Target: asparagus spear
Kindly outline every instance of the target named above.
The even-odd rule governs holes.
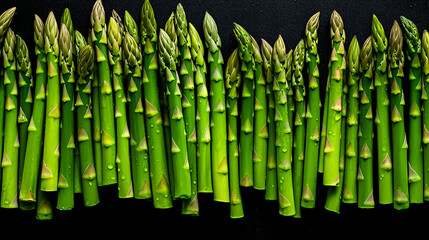
[[[206,63],[204,57],[204,46],[199,34],[195,27],[189,22],[189,32],[191,40],[191,48],[192,60],[194,61],[196,69],[195,75],[196,93],[196,105],[197,111],[196,115],[197,133],[197,164],[198,186],[198,192],[206,192],[208,193],[213,192],[211,166],[211,153],[210,149],[211,145],[210,120],[210,109],[206,79],[207,69]]]
[[[61,119],[60,138],[60,165],[59,174],[57,208],[64,210],[71,210],[74,206],[73,170],[74,162],[74,156],[75,142],[74,138],[75,126],[74,109],[75,81],[75,66],[73,52],[74,43],[72,37],[65,24],[61,25],[59,40],[60,59],[61,69],[60,77],[61,85],[61,113],[63,117]]]
[[[304,65],[305,48],[304,39],[301,39],[295,47],[293,57],[293,63],[294,69],[292,77],[292,86],[294,94],[295,105],[294,135],[293,148],[294,146],[293,155],[293,174],[292,172],[294,187],[294,193],[296,213],[294,217],[301,218],[301,204],[303,173],[305,142],[305,126],[306,100],[305,102],[306,93],[304,83],[303,71]]]
[[[3,12],[0,16],[0,44],[3,44],[4,38],[5,38],[9,27],[13,19],[16,9],[16,7],[12,7]]]
[[[142,65],[141,67],[142,57],[137,41],[127,32],[124,38],[124,49],[125,65],[129,99],[129,104],[128,113],[130,117],[131,150],[131,157],[135,197],[139,199],[144,199],[151,198],[152,194],[150,186],[149,166],[148,157],[148,150],[147,141],[144,124],[144,113],[142,96],[141,81]],[[141,123],[144,127],[139,127]]]
[[[159,37],[159,61],[164,72],[165,76],[165,83],[167,87],[167,92],[169,111],[169,118],[172,131],[171,132],[171,148],[174,172],[174,182],[175,186],[174,189],[175,198],[189,198],[191,195],[191,180],[189,168],[189,164],[187,154],[185,123],[183,118],[181,100],[182,94],[179,85],[176,66],[177,56],[176,46],[165,31],[161,29]]]
[[[254,173],[254,189],[265,190],[266,182],[267,155],[268,147],[267,148],[268,140],[267,105],[266,84],[263,67],[263,61],[259,46],[255,39],[251,36],[250,36],[255,62],[255,85],[254,114],[254,126],[255,130],[254,139],[253,165]]]
[[[176,31],[178,36],[178,46],[179,50],[178,63],[180,67],[179,73],[180,77],[180,85],[182,92],[182,100],[183,116],[185,123],[185,129],[187,141],[187,151],[192,184],[191,187],[191,194],[190,198],[183,201],[182,213],[185,214],[198,215],[199,212],[198,208],[197,185],[197,142],[196,115],[195,86],[194,71],[195,66],[192,60],[190,36],[188,30],[188,24],[185,11],[182,5],[180,3],[177,5],[174,19]]]
[[[360,129],[358,144],[359,147],[358,172],[357,178],[358,182],[358,208],[374,208],[373,175],[373,120],[372,99],[373,79],[374,63],[372,47],[372,41],[370,35],[363,44],[360,56],[361,89],[360,104],[360,117],[359,121]]]
[[[225,76],[227,93],[227,110],[228,132],[228,151],[230,182],[230,195],[231,199],[230,210],[230,218],[240,218],[244,216],[243,207],[240,189],[239,167],[238,156],[238,121],[239,113],[238,109],[239,89],[241,82],[240,59],[239,61],[238,50],[237,47],[231,54],[228,59],[225,72]]]
[[[254,101],[255,103],[254,88],[255,85],[254,80],[255,62],[254,53],[250,37],[247,31],[241,26],[234,22],[234,33],[238,42],[239,48],[239,55],[241,62],[241,69],[243,80],[241,108],[240,119],[241,117],[240,140],[240,185],[246,187],[253,186],[254,179],[253,176],[253,141],[254,133],[253,129],[254,117]]]
[[[291,74],[290,67],[287,62],[287,58],[292,57],[292,50],[286,54],[286,48],[282,37],[280,35],[273,46],[272,60],[274,73],[273,89],[275,100],[276,142],[277,174],[279,213],[282,215],[291,216],[295,214],[294,196],[293,189],[291,163],[292,165],[292,147],[290,135],[291,131],[291,127],[288,118],[288,113],[287,98],[286,94],[290,86],[287,85],[286,74],[286,68]]]
[[[410,20],[401,15],[401,20],[405,35],[405,40],[407,44],[406,53],[407,59],[410,63],[409,68],[409,74],[408,78],[410,82],[410,87],[409,98],[410,104],[408,133],[409,131],[409,163],[408,167],[409,187],[409,197],[410,203],[423,203],[423,173],[422,144],[422,128],[421,105],[422,84],[421,83],[421,65],[420,61],[421,47],[421,42],[417,26]]]
[[[392,203],[393,191],[392,175],[391,146],[390,139],[389,106],[389,95],[387,91],[388,87],[388,83],[386,69],[386,54],[387,40],[384,34],[384,29],[375,16],[373,16],[373,28],[372,32],[373,40],[373,46],[375,53],[375,69],[374,82],[376,94],[376,101],[375,122],[377,130],[377,149],[378,169],[379,199],[379,203],[384,204],[388,204]]]
[[[169,177],[167,165],[167,160],[164,137],[164,132],[160,100],[161,96],[158,87],[158,77],[157,73],[158,67],[158,61],[157,56],[158,52],[157,45],[157,26],[153,9],[149,0],[144,1],[141,11],[140,38],[143,46],[143,79],[143,86],[145,101],[145,115],[149,153],[152,189],[155,208],[171,208],[172,206],[170,187]]]
[[[320,140],[320,109],[319,66],[320,61],[317,48],[318,40],[317,34],[319,26],[319,21],[320,11],[311,17],[306,24],[305,36],[305,59],[307,66],[306,68],[309,81],[308,86],[308,102],[305,116],[306,118],[306,133],[304,159],[303,180],[302,187],[303,185],[301,207],[314,208],[316,200],[317,173],[319,144]]]
[[[109,21],[107,33],[109,56],[109,62],[111,66],[111,76],[113,76],[113,87],[115,94],[115,111],[117,152],[116,161],[118,169],[118,190],[119,198],[130,198],[134,196],[131,171],[130,153],[130,135],[127,117],[126,92],[124,88],[123,77],[123,73],[122,36],[123,35],[116,21],[112,16]]]
[[[20,145],[18,167],[19,165],[19,186],[21,182],[27,143],[28,127],[33,105],[33,101],[32,92],[33,84],[32,67],[29,54],[28,48],[26,42],[18,35],[16,35],[16,45],[15,49],[16,63],[16,68],[18,72],[19,94],[19,104],[20,108],[18,116]]]
[[[45,51],[47,59],[47,85],[49,85],[49,89],[47,89],[46,98],[45,130],[44,137],[44,142],[41,177],[41,191],[57,191],[58,183],[60,144],[60,119],[61,113],[60,109],[61,101],[60,92],[59,65],[59,43],[58,45],[59,31],[58,26],[53,12],[50,12],[45,24],[44,32],[45,44]]]
[[[117,183],[117,172],[115,163],[116,157],[116,139],[114,115],[114,110],[110,67],[108,61],[106,23],[105,11],[101,0],[97,0],[92,9],[90,18],[92,27],[91,32],[91,39],[94,44],[94,50],[96,54],[97,68],[98,74],[99,94],[100,118],[102,154],[102,167],[103,171],[102,176],[103,178],[102,185],[109,185]]]
[[[2,179],[1,202],[0,206],[3,208],[18,208],[18,172],[19,142],[17,121],[18,119],[18,93],[19,95],[18,84],[16,77],[16,59],[14,54],[16,43],[16,38],[14,33],[11,28],[8,28],[2,48],[3,65],[4,71],[5,98],[4,137],[4,142],[3,155],[1,164],[2,170]]]
[[[424,169],[429,169],[429,133],[428,129],[429,125],[429,103],[427,94],[429,91],[429,32],[424,29],[422,37],[422,51],[421,56],[422,72],[423,76],[422,81],[423,86],[422,91],[422,108],[427,111],[423,111],[423,120],[422,118],[423,126],[423,138],[422,136],[423,144],[423,153]],[[429,199],[429,171],[424,171],[423,177],[424,181],[424,198],[427,202]]]
[[[342,122],[341,114],[342,106],[343,72],[346,67],[345,50],[345,37],[344,24],[340,15],[334,10],[331,15],[330,24],[330,34],[332,41],[332,51],[330,60],[331,64],[330,69],[329,95],[327,114],[326,137],[326,142],[324,148],[324,156],[323,184],[329,186],[338,186],[340,178],[339,174],[340,152],[340,146],[341,140],[339,136],[341,135],[341,120]]]
[[[348,65],[347,74],[348,82],[347,82],[349,94],[347,100],[347,107],[346,144],[346,153],[344,175],[343,193],[342,198],[344,203],[357,203],[357,181],[356,181],[358,162],[358,136],[359,104],[359,92],[358,83],[360,79],[360,73],[359,69],[360,61],[360,47],[356,36],[354,36],[350,43],[347,56],[347,67]]]
[[[226,99],[225,92],[225,87],[223,71],[223,66],[224,62],[221,50],[221,41],[216,23],[211,15],[206,12],[203,22],[203,30],[205,38],[205,45],[208,50],[207,61],[209,65],[210,87],[210,98],[211,120],[212,124],[211,129],[211,140],[212,156],[211,154],[213,181],[214,199],[217,201],[230,202],[229,189],[227,147],[227,123],[225,103]]]
[[[267,165],[266,181],[265,198],[267,200],[277,200],[277,180],[276,157],[276,153],[275,138],[276,130],[275,128],[276,124],[274,120],[275,116],[275,104],[273,90],[273,77],[272,54],[272,48],[270,44],[262,38],[261,43],[261,52],[262,54],[264,71],[266,79],[266,89],[268,108],[267,118],[268,128],[268,132]]]
[[[35,83],[35,94],[32,113],[28,129],[28,133],[27,142],[31,142],[33,144],[28,144],[26,148],[25,155],[22,178],[20,189],[19,200],[26,201],[35,202],[37,193],[38,185],[39,168],[42,150],[44,126],[45,106],[45,94],[47,75],[47,70],[46,57],[44,47],[44,24],[38,15],[35,15],[34,24],[34,36],[36,60]]]
[[[80,154],[80,162],[81,168],[82,184],[84,203],[85,206],[93,206],[99,203],[98,187],[96,183],[96,172],[94,166],[94,154],[92,142],[91,118],[92,118],[90,97],[91,93],[91,80],[94,63],[95,54],[91,46],[87,45],[79,51],[77,59],[77,70],[79,75],[78,84],[78,91],[76,96],[77,128],[77,138],[79,145],[79,150],[85,154]]]
[[[397,21],[395,20],[391,29],[389,38],[388,55],[389,62],[388,69],[388,76],[391,87],[390,96],[392,103],[390,108],[391,112],[392,141],[393,165],[394,172],[393,175],[393,207],[396,209],[407,209],[409,205],[408,165],[408,147],[404,119],[405,121],[404,108],[405,103],[404,90],[402,87],[402,80],[404,76],[403,68],[404,64],[403,41],[403,37],[401,29]]]

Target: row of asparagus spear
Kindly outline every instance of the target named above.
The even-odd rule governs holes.
[[[319,185],[327,191],[325,206],[327,210],[339,212],[341,203],[357,203],[358,208],[372,208],[377,204],[393,204],[394,209],[407,209],[410,203],[421,203],[429,198],[429,159],[429,122],[427,94],[429,87],[429,33],[424,30],[422,38],[411,20],[401,16],[402,28],[395,20],[387,39],[382,23],[373,15],[371,34],[361,46],[353,36],[347,51],[344,24],[338,12],[333,11],[330,20],[331,51],[325,94],[320,93],[318,43],[319,13],[314,14],[306,24],[303,37],[294,48],[287,51],[281,34],[272,46],[262,38],[260,43],[239,24],[234,23],[233,30],[238,46],[224,61],[220,36],[214,18],[206,12],[203,22],[203,35],[187,20],[183,6],[179,3],[163,28],[158,28],[151,4],[144,0],[139,25],[126,10],[123,20],[115,10],[107,20],[101,0],[96,0],[90,16],[91,29],[83,34],[74,29],[70,11],[66,8],[58,23],[52,11],[44,23],[37,14],[34,23],[35,63],[31,62],[26,42],[9,27],[16,9],[12,8],[0,15],[0,41],[2,52],[0,99],[2,160],[0,206],[6,208],[36,209],[37,219],[52,219],[53,207],[63,210],[74,209],[74,194],[82,193],[84,206],[96,206],[99,202],[100,186],[117,185],[119,198],[150,199],[157,209],[172,208],[174,201],[181,201],[183,214],[199,215],[198,194],[212,193],[215,201],[230,203],[230,218],[242,218],[244,214],[240,189],[245,186],[265,191],[265,199],[278,201],[280,215],[301,217],[301,207],[314,209]],[[404,78],[409,81],[409,91],[404,93],[402,84]]]

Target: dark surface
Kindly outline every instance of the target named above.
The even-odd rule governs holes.
[[[100,236],[111,237],[120,236],[161,239],[172,237],[215,239],[261,239],[299,237],[320,237],[328,235],[335,238],[366,237],[383,236],[402,237],[425,233],[428,221],[429,203],[411,206],[409,210],[395,211],[391,205],[385,206],[376,205],[375,209],[367,210],[357,209],[355,205],[343,205],[340,214],[329,212],[323,209],[325,189],[319,188],[317,209],[303,209],[301,219],[279,216],[277,201],[264,201],[264,193],[250,188],[244,189],[242,193],[245,215],[244,219],[229,219],[229,204],[213,202],[211,194],[199,195],[200,217],[181,216],[181,203],[176,201],[174,208],[167,210],[156,210],[149,201],[130,199],[118,199],[116,186],[99,188],[101,203],[97,206],[89,208],[83,206],[81,196],[77,196],[75,210],[62,212],[56,209],[53,221],[37,221],[33,211],[28,212],[0,209],[0,228],[2,232],[14,232],[18,235],[29,234],[34,237],[59,237],[91,234],[96,233]],[[346,48],[353,35],[357,35],[360,45],[370,35],[372,15],[376,13],[388,36],[393,21],[403,15],[415,22],[419,28],[420,34],[428,25],[429,4],[424,1],[270,1],[230,1],[226,0],[210,1],[199,0],[195,1],[183,0],[182,3],[186,11],[188,21],[192,22],[202,35],[202,22],[205,11],[209,12],[217,22],[223,45],[222,49],[225,59],[237,45],[232,30],[232,23],[237,22],[245,28],[257,39],[264,38],[272,45],[280,33],[284,37],[287,49],[291,49],[303,37],[305,24],[310,16],[320,10],[319,49],[321,62],[320,69],[322,89],[327,75],[327,63],[330,51],[329,26],[330,14],[335,8],[344,19],[347,38]],[[18,8],[11,27],[27,42],[34,60],[33,25],[34,14],[38,14],[44,21],[50,10],[54,12],[58,21],[65,7],[70,8],[75,28],[85,35],[90,26],[89,17],[94,1],[50,0],[41,1],[7,0],[0,5],[0,13],[14,5]],[[104,0],[107,17],[114,8],[122,17],[125,10],[129,11],[136,21],[140,22],[140,9],[143,1],[126,0],[112,1]],[[165,22],[175,8],[178,1],[161,1],[151,0],[159,27],[164,27]]]

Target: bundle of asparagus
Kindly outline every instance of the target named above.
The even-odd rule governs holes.
[[[232,27],[237,46],[224,63],[220,33],[214,19],[207,11],[201,25],[202,32],[187,19],[184,7],[179,3],[162,30],[158,29],[153,8],[148,0],[141,7],[140,26],[127,10],[123,20],[115,10],[107,17],[101,0],[95,1],[90,18],[91,28],[86,38],[74,28],[70,10],[66,8],[58,23],[52,11],[44,22],[35,14],[34,24],[35,62],[31,62],[26,42],[9,27],[17,8],[11,8],[0,15],[0,41],[3,63],[0,73],[3,82],[0,86],[0,145],[2,149],[2,175],[1,208],[35,209],[37,219],[53,219],[54,201],[58,210],[70,210],[75,208],[75,194],[82,193],[84,206],[95,206],[101,201],[99,193],[107,185],[116,185],[119,198],[151,199],[155,208],[167,209],[180,199],[183,214],[200,215],[199,194],[211,194],[214,201],[230,203],[230,218],[243,218],[246,199],[242,199],[242,187],[252,187],[258,191],[265,191],[265,200],[277,201],[279,215],[301,217],[301,208],[315,208],[318,192],[326,190],[325,209],[339,213],[342,204],[355,204],[359,208],[373,208],[378,204],[392,204],[394,209],[405,209],[429,199],[428,151],[429,141],[428,120],[429,33],[424,31],[421,39],[416,24],[401,15],[402,29],[396,20],[387,39],[383,26],[374,14],[372,21],[371,34],[360,47],[357,37],[353,37],[346,51],[346,26],[338,12],[334,10],[330,17],[330,54],[325,94],[320,94],[318,40],[320,12],[311,16],[305,26],[303,38],[288,51],[281,34],[272,45],[263,39],[259,41],[237,22]],[[404,80],[410,80],[409,92],[403,89]],[[404,77],[404,66],[409,66],[409,75]],[[408,115],[404,108],[409,99]],[[317,183],[319,173],[323,182]]]

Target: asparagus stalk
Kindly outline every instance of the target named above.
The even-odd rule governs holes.
[[[75,142],[74,138],[75,126],[74,102],[75,88],[75,66],[73,53],[73,49],[74,44],[72,36],[68,30],[66,25],[62,24],[60,29],[59,42],[60,57],[61,71],[60,75],[61,87],[61,115],[63,116],[61,119],[60,138],[60,165],[59,174],[57,208],[64,210],[71,210],[74,206],[73,170],[74,162],[74,156]]]
[[[221,41],[216,23],[211,15],[206,12],[203,22],[203,30],[205,38],[205,45],[208,50],[207,61],[209,65],[210,87],[210,98],[211,120],[212,124],[211,129],[211,140],[212,156],[211,154],[213,181],[214,199],[217,201],[230,202],[229,189],[227,147],[227,120],[225,104],[226,99],[225,92],[225,85],[223,71],[223,66],[224,62],[221,50]]]
[[[254,139],[253,166],[254,172],[254,188],[260,190],[265,190],[266,186],[267,158],[268,146],[267,148],[268,140],[267,106],[266,85],[266,81],[263,71],[263,61],[259,46],[255,39],[251,36],[250,36],[255,62],[255,83],[254,115],[254,126],[255,130]]]
[[[108,62],[107,41],[107,33],[106,20],[104,8],[101,0],[97,0],[94,5],[90,16],[92,28],[91,29],[91,39],[94,45],[96,56],[98,77],[100,118],[102,154],[102,167],[103,171],[102,175],[102,185],[109,185],[117,183],[117,172],[115,163],[116,157],[116,137],[114,115],[114,110],[110,67]]]
[[[332,41],[332,51],[330,60],[331,64],[330,69],[329,96],[327,113],[326,140],[324,148],[324,156],[323,184],[327,186],[338,186],[340,178],[339,174],[340,152],[340,148],[341,140],[339,136],[341,135],[341,122],[342,120],[341,115],[342,105],[343,73],[346,67],[345,50],[345,37],[344,24],[340,15],[334,10],[332,13],[330,21],[330,33]]]
[[[395,20],[391,29],[389,38],[388,55],[389,62],[388,69],[388,76],[391,87],[390,96],[392,104],[390,108],[391,114],[393,166],[394,171],[393,176],[393,207],[398,210],[409,208],[409,196],[408,173],[408,146],[406,134],[404,108],[405,103],[404,90],[402,86],[402,80],[404,76],[403,68],[404,66],[403,39],[402,31],[397,21]]]
[[[360,104],[360,117],[359,121],[360,129],[358,144],[359,146],[358,173],[357,177],[358,183],[358,208],[374,208],[373,175],[373,120],[372,99],[373,79],[374,63],[372,47],[372,40],[370,35],[363,44],[360,56],[361,89]]]
[[[286,48],[282,37],[280,35],[273,46],[272,60],[274,73],[273,89],[275,100],[276,142],[277,175],[278,181],[277,180],[278,191],[279,213],[282,215],[291,216],[295,215],[294,196],[293,189],[291,163],[292,165],[292,147],[290,135],[291,131],[291,127],[288,119],[287,92],[289,87],[286,78],[286,70],[291,68],[287,62],[287,58],[292,57],[292,50],[286,55]]]
[[[375,71],[374,80],[376,100],[375,122],[377,130],[377,149],[378,169],[379,201],[380,204],[388,204],[392,203],[393,192],[392,173],[391,148],[390,137],[389,108],[389,95],[387,91],[388,87],[388,82],[386,70],[386,52],[387,40],[384,34],[384,29],[375,16],[373,16],[373,28],[372,32],[373,40],[373,46],[375,53]]]
[[[175,198],[189,198],[191,195],[191,180],[188,161],[186,140],[185,123],[183,118],[181,100],[182,95],[179,84],[176,66],[177,56],[176,46],[165,31],[161,29],[159,37],[159,61],[164,72],[165,76],[165,83],[167,87],[167,92],[169,112],[169,118],[172,131],[171,132],[171,144],[172,160],[174,172],[174,183],[175,185],[174,190]]]
[[[45,93],[47,77],[47,70],[46,57],[44,47],[44,24],[38,15],[35,15],[34,24],[34,36],[36,60],[35,83],[35,94],[32,112],[28,128],[28,133],[27,142],[33,143],[26,146],[25,157],[20,188],[19,200],[26,201],[35,202],[37,194],[40,160],[42,156],[42,150],[44,126],[45,107],[45,102],[46,98]]]
[[[149,0],[144,1],[141,11],[140,38],[143,46],[142,56],[143,54],[143,86],[145,101],[145,115],[147,136],[148,142],[152,189],[155,208],[171,208],[172,206],[169,177],[167,165],[167,159],[165,146],[161,104],[160,103],[161,94],[158,88],[158,61],[157,56],[158,52],[157,45],[157,26],[153,9]]]
[[[5,95],[4,132],[4,142],[3,155],[1,164],[2,170],[2,179],[1,202],[0,206],[3,208],[18,208],[18,172],[19,142],[17,121],[18,119],[18,97],[19,93],[18,88],[18,83],[16,77],[16,59],[14,54],[16,43],[16,38],[14,33],[11,28],[8,28],[3,45],[2,51],[4,74]]]
[[[336,213],[340,213],[341,202],[343,190],[344,176],[344,167],[346,148],[346,140],[347,108],[348,86],[347,84],[343,84],[342,103],[342,108],[341,115],[342,119],[341,126],[341,135],[340,152],[339,175],[339,181],[338,186],[329,186],[327,190],[325,206],[326,210],[335,212]],[[346,77],[346,71],[344,71],[344,76],[344,80]]]
[[[316,200],[317,174],[319,145],[320,145],[320,118],[321,116],[320,107],[319,66],[320,61],[317,48],[318,42],[318,38],[317,34],[320,20],[319,21],[320,12],[318,12],[309,19],[306,25],[305,33],[306,37],[304,38],[305,44],[305,61],[307,65],[306,69],[309,82],[307,91],[308,95],[306,114],[305,113],[306,121],[305,150],[304,155],[303,184],[301,207],[314,208]]]
[[[79,150],[84,154],[80,154],[80,159],[83,196],[85,206],[93,206],[99,203],[98,187],[96,183],[96,173],[94,165],[94,154],[92,142],[91,117],[92,119],[91,106],[91,80],[94,62],[95,54],[91,46],[87,45],[79,51],[77,59],[77,70],[79,75],[78,84],[78,91],[76,96],[77,126],[77,138],[79,145]]]
[[[253,129],[254,117],[254,105],[255,100],[254,91],[255,85],[254,81],[255,61],[254,53],[250,36],[244,28],[236,23],[234,23],[234,33],[238,42],[239,48],[239,55],[241,62],[241,69],[243,80],[241,100],[241,111],[240,115],[241,121],[240,137],[240,180],[241,186],[246,187],[253,186],[254,182],[253,173],[253,141],[254,133]]]
[[[44,142],[41,177],[41,191],[57,191],[58,184],[60,144],[60,119],[61,113],[60,109],[61,101],[60,92],[59,65],[59,42],[58,44],[59,32],[58,26],[53,12],[50,12],[45,24],[44,32],[45,44],[45,51],[47,59],[47,85],[49,85],[49,89],[47,89],[46,98],[45,130],[44,137]]]
[[[118,169],[118,190],[119,198],[130,198],[134,196],[132,180],[130,156],[130,134],[127,117],[126,93],[123,81],[123,60],[122,47],[123,35],[115,19],[112,16],[109,21],[107,33],[109,56],[109,62],[111,66],[111,76],[113,76],[113,86],[115,98],[115,113],[117,152],[116,161]]]
[[[240,60],[237,47],[231,54],[228,59],[225,71],[225,77],[227,93],[227,110],[228,132],[228,157],[229,161],[230,195],[231,199],[230,208],[230,218],[240,218],[244,216],[240,187],[238,149],[239,146],[238,141],[238,121],[239,113],[238,109],[239,89],[241,82]]]
[[[275,104],[273,90],[273,77],[272,54],[272,47],[266,40],[262,39],[261,42],[261,52],[262,54],[264,71],[266,79],[266,86],[267,102],[268,110],[267,117],[268,129],[268,133],[267,164],[266,168],[267,168],[266,178],[265,199],[268,200],[277,200],[277,180],[276,157],[276,149],[275,142],[276,128],[275,130],[276,122],[274,121],[275,115]]]
[[[199,34],[195,27],[189,22],[189,32],[191,40],[191,48],[192,60],[194,61],[196,69],[195,75],[196,93],[196,105],[197,111],[196,115],[197,133],[197,164],[198,186],[198,192],[204,192],[208,193],[213,192],[211,166],[211,151],[210,114],[210,109],[207,86],[206,76],[207,72],[207,68],[204,57],[204,46]]]
[[[294,199],[296,211],[294,217],[301,218],[301,203],[303,176],[305,141],[305,126],[306,100],[305,102],[306,93],[303,74],[305,51],[304,39],[301,39],[294,49],[293,60],[294,71],[292,77],[292,87],[294,92],[295,108],[294,132],[293,151],[293,174],[292,172],[294,187]]]
[[[409,136],[409,163],[408,167],[409,187],[409,197],[410,203],[423,203],[423,171],[422,142],[422,128],[421,105],[421,97],[422,91],[420,54],[421,56],[421,42],[417,26],[410,20],[401,15],[401,20],[404,31],[405,40],[407,44],[406,53],[407,59],[409,62],[409,74],[408,78],[410,82],[409,101],[410,106],[409,115],[409,124],[408,128]]]
[[[25,157],[25,153],[27,144],[28,127],[33,105],[33,101],[32,92],[33,84],[32,67],[26,42],[18,35],[16,35],[16,45],[15,49],[16,63],[16,68],[18,72],[19,94],[19,104],[20,108],[18,116],[20,145],[18,167],[19,165],[19,186],[22,180],[22,175]]]
[[[346,150],[345,163],[344,176],[343,193],[342,198],[344,203],[357,203],[357,181],[356,181],[358,162],[358,133],[359,125],[358,127],[359,113],[359,92],[358,83],[360,79],[360,73],[359,69],[360,63],[360,47],[356,36],[354,36],[350,43],[347,56],[347,67],[348,65],[347,74],[348,82],[347,82],[349,94],[347,100],[347,107],[346,144]]]
[[[178,63],[180,67],[179,73],[180,79],[180,85],[182,92],[182,102],[183,116],[185,123],[185,129],[187,141],[187,151],[192,184],[191,187],[191,194],[190,198],[183,201],[183,206],[182,213],[185,214],[198,215],[199,211],[198,208],[197,185],[197,140],[196,117],[195,85],[194,72],[195,67],[192,60],[191,47],[191,41],[188,29],[188,24],[185,11],[182,5],[178,3],[174,17],[175,26],[178,38],[178,46],[179,50]]]
[[[423,86],[422,91],[422,101],[423,115],[422,119],[423,125],[423,138],[422,136],[423,144],[423,153],[424,169],[429,169],[429,133],[428,129],[429,125],[429,103],[427,94],[429,91],[429,32],[424,29],[422,37],[422,51],[421,56],[422,72],[423,76],[422,81]],[[423,177],[424,181],[424,200],[429,201],[429,171],[424,171]]]
[[[135,197],[139,199],[144,199],[151,198],[152,194],[150,184],[147,138],[146,138],[143,103],[142,97],[141,78],[142,68],[141,64],[142,60],[142,56],[136,40],[127,32],[124,38],[124,59],[127,82],[128,87],[129,103],[128,113],[130,118],[131,151],[132,164],[133,182]],[[139,127],[142,123],[143,127]]]

